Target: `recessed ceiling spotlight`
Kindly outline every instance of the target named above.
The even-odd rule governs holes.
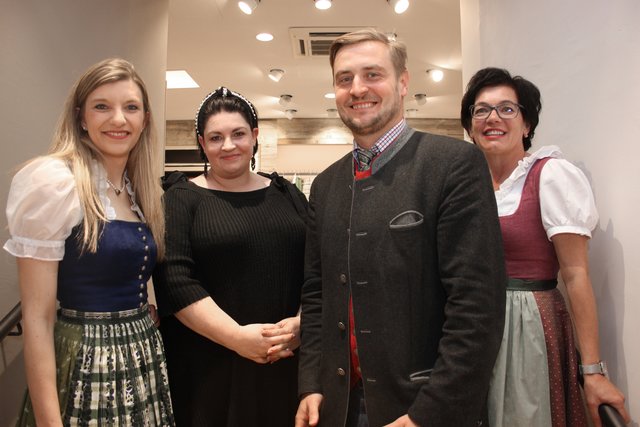
[[[442,70],[438,69],[431,69],[426,71],[434,82],[440,82],[443,78],[444,74]]]
[[[333,92],[329,92],[324,95],[325,98],[330,99],[335,99],[335,93]]]
[[[293,109],[289,109],[285,110],[285,116],[288,120],[292,120],[297,113],[297,110]]]
[[[285,106],[289,104],[292,100],[292,95],[287,94],[283,94],[281,95],[280,96],[279,103],[280,105]]]
[[[404,13],[408,8],[409,6],[409,0],[387,0],[389,3],[393,8],[395,13],[400,14]]]
[[[272,34],[268,33],[264,32],[266,33],[260,33],[256,35],[256,38],[257,40],[265,42],[272,41],[274,37],[273,36]]]
[[[268,77],[275,82],[279,82],[285,73],[285,71],[284,70],[275,68],[276,69],[270,69],[269,74],[268,72]]]
[[[415,99],[418,105],[425,105],[427,102],[427,95],[424,93],[416,93],[414,96]]]
[[[330,0],[314,0],[315,4],[315,7],[320,10],[324,10],[329,9],[332,5],[332,1]]]
[[[253,12],[257,7],[260,2],[260,0],[244,0],[242,1],[238,1],[238,6],[241,10],[242,12],[246,14],[251,15]]]

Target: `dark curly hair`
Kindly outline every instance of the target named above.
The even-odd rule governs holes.
[[[507,70],[499,68],[489,67],[480,70],[471,78],[467,86],[466,91],[462,98],[461,105],[461,123],[465,130],[470,134],[472,120],[470,108],[474,103],[479,92],[486,87],[505,86],[511,87],[516,93],[518,99],[518,103],[522,106],[521,113],[524,121],[529,127],[529,131],[528,136],[523,138],[523,147],[526,152],[531,146],[531,142],[534,136],[535,130],[539,122],[539,116],[541,109],[541,97],[539,89],[530,81],[520,76],[512,76]]]

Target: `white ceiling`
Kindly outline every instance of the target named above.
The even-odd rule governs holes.
[[[386,33],[393,33],[408,46],[410,81],[409,93],[405,101],[405,108],[418,108],[418,118],[458,118],[462,87],[459,0],[412,0],[409,8],[404,14],[396,15],[386,0],[333,0],[333,6],[327,10],[317,10],[312,0],[262,0],[252,15],[246,15],[239,10],[236,0],[170,0],[168,55],[168,70],[186,69],[201,87],[196,89],[167,89],[166,120],[192,119],[204,95],[222,85],[243,94],[255,104],[261,118],[284,118],[284,108],[277,102],[281,93],[294,96],[288,107],[298,110],[297,117],[312,118],[327,118],[326,109],[336,107],[333,100],[324,98],[324,94],[332,91],[332,79],[328,56],[299,58],[294,56],[290,28],[295,27],[374,27]],[[436,84],[429,79],[426,70],[439,67],[444,70],[444,80]],[[285,69],[285,76],[277,84],[266,76],[271,67]],[[256,41],[255,34],[268,31],[274,35],[274,40],[268,43]],[[428,97],[426,105],[419,106],[413,98],[414,93],[426,93]]]

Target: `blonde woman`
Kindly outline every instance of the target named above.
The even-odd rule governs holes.
[[[18,425],[58,426],[73,425],[174,426],[162,341],[150,314],[154,309],[147,304],[147,283],[156,261],[164,255],[164,221],[161,203],[161,189],[153,168],[154,151],[158,148],[146,88],[131,64],[123,59],[108,59],[89,68],[73,87],[62,114],[48,155],[31,160],[13,178],[7,206],[8,223],[11,236],[3,248],[17,257],[24,326],[24,352],[28,391]],[[56,299],[61,305],[56,314]]]

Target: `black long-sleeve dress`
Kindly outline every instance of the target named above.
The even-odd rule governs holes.
[[[268,188],[247,192],[228,192],[205,189],[190,182],[180,182],[171,187],[165,194],[167,229],[167,260],[157,267],[154,278],[159,308],[162,316],[161,331],[165,344],[171,390],[177,426],[271,426],[276,427],[293,426],[297,404],[297,355],[272,364],[260,365],[194,332],[177,320],[172,314],[197,301],[209,296],[228,314],[241,325],[252,323],[274,323],[298,313],[303,272],[305,225],[287,194],[273,182]]]

